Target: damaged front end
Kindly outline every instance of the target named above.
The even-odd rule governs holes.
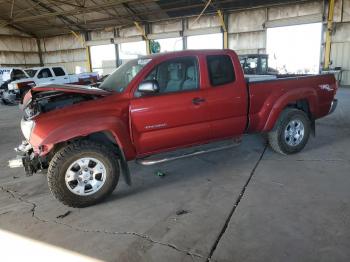
[[[16,158],[9,161],[9,167],[12,168],[24,167],[26,175],[31,175],[41,170],[47,169],[52,156],[52,152],[45,151],[45,145],[42,145],[40,141],[36,141],[32,139],[32,134],[36,132],[37,122],[36,120],[39,115],[47,113],[51,111],[64,108],[82,102],[96,99],[111,93],[100,89],[88,87],[67,85],[66,86],[60,85],[48,85],[41,87],[36,87],[29,91],[23,100],[21,107],[24,113],[21,122],[21,127],[22,133],[26,140],[14,150],[18,153]]]
[[[9,167],[12,168],[24,167],[25,172],[27,176],[31,176],[39,170],[47,169],[47,165],[45,159],[44,159],[37,154],[35,154],[33,148],[27,141],[23,141],[21,145],[18,146],[15,150],[18,154],[16,158],[11,160],[9,160]]]
[[[21,121],[21,129],[22,133],[26,140],[22,142],[19,146],[14,149],[17,153],[16,158],[9,161],[9,167],[14,168],[23,167],[27,176],[30,176],[40,170],[47,169],[48,166],[47,157],[40,156],[40,152],[35,152],[33,146],[29,143],[31,135],[35,126],[35,121],[31,119],[25,111],[23,119]]]

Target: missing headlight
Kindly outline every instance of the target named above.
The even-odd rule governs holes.
[[[35,122],[32,120],[26,120],[22,119],[21,122],[21,129],[24,136],[27,141],[29,141],[33,128],[34,130]]]

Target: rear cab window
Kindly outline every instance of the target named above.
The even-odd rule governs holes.
[[[52,74],[49,68],[43,68],[45,69],[41,69],[40,72],[39,72],[37,77],[40,78],[45,78],[52,77]]]
[[[236,78],[232,61],[229,55],[208,55],[207,58],[207,62],[209,77],[211,85],[215,87],[225,85],[234,82]]]
[[[65,76],[65,72],[64,71],[61,67],[53,67],[52,69],[56,77],[57,76]]]

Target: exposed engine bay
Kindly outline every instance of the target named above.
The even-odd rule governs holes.
[[[24,113],[21,123],[21,130],[26,140],[15,150],[21,155],[10,163],[13,166],[19,165],[24,166],[27,175],[31,175],[39,170],[45,170],[48,166],[48,158],[52,157],[52,155],[40,156],[34,152],[33,147],[29,143],[31,133],[35,124],[35,117],[42,113],[48,112],[86,101],[93,100],[110,93],[97,88],[78,86],[59,86],[51,85],[53,86],[37,87],[29,91],[29,93],[24,97],[22,106],[20,105]]]
[[[23,105],[24,117],[25,120],[31,119],[38,115],[38,114],[48,112],[57,109],[63,108],[67,106],[86,101],[98,98],[96,95],[76,93],[67,93],[59,91],[47,91],[45,92],[35,93],[27,104]]]

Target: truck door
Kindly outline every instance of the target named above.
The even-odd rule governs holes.
[[[136,92],[135,98],[131,100],[131,109],[130,109],[133,138],[138,154],[150,153],[171,148],[185,146],[208,140],[210,136],[210,131],[208,121],[208,111],[205,90],[201,89],[201,82],[199,78],[198,57],[181,57],[168,60],[157,65],[144,80],[157,80],[160,87],[160,92],[156,94],[146,96]]]
[[[209,55],[206,57],[206,61],[208,73],[208,92],[207,96],[208,108],[210,115],[210,123],[212,131],[212,138],[215,139],[234,137],[242,135],[245,129],[247,122],[248,96],[245,81],[242,72],[239,68],[234,68],[231,56],[224,54],[220,54],[216,55]]]
[[[54,83],[59,84],[65,84],[69,83],[69,78],[67,74],[65,72],[62,67],[52,67],[52,70],[55,76],[55,78]]]
[[[49,84],[53,84],[55,80],[53,75],[50,69],[48,68],[44,68],[40,70],[37,75],[37,79],[35,79],[36,84],[38,85]]]

